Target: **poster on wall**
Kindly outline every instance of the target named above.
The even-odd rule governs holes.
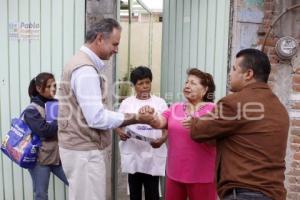
[[[9,30],[8,35],[10,39],[23,40],[39,40],[40,38],[40,24],[36,22],[25,22],[21,21],[23,22],[10,22],[8,26],[9,26]]]

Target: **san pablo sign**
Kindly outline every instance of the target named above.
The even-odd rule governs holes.
[[[9,26],[9,30],[8,35],[9,33],[9,38],[13,39],[22,40],[39,40],[40,38],[40,24],[36,22],[10,22],[8,26]]]

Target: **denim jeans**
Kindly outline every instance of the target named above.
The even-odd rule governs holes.
[[[254,191],[246,189],[241,189],[237,188],[237,189],[232,190],[232,192],[231,192],[225,196],[222,200],[273,200],[262,193],[257,191]]]
[[[42,165],[36,164],[35,168],[29,169],[33,184],[34,200],[48,200],[48,190],[50,175],[51,172],[61,180],[68,186],[68,182],[65,175],[63,170],[62,165]]]

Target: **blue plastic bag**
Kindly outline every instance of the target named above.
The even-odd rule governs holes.
[[[6,155],[13,161],[23,168],[32,168],[36,165],[39,145],[41,147],[41,141],[36,134],[32,134],[32,132],[26,123],[22,119],[24,111],[19,118],[13,118],[11,122],[11,127],[6,136],[6,137],[2,143],[1,147],[1,151]]]

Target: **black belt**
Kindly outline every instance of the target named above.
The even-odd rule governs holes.
[[[226,195],[233,195],[233,198],[236,199],[237,199],[237,194],[249,192],[252,193],[261,193],[261,192],[254,190],[243,188],[233,188],[226,192]]]

